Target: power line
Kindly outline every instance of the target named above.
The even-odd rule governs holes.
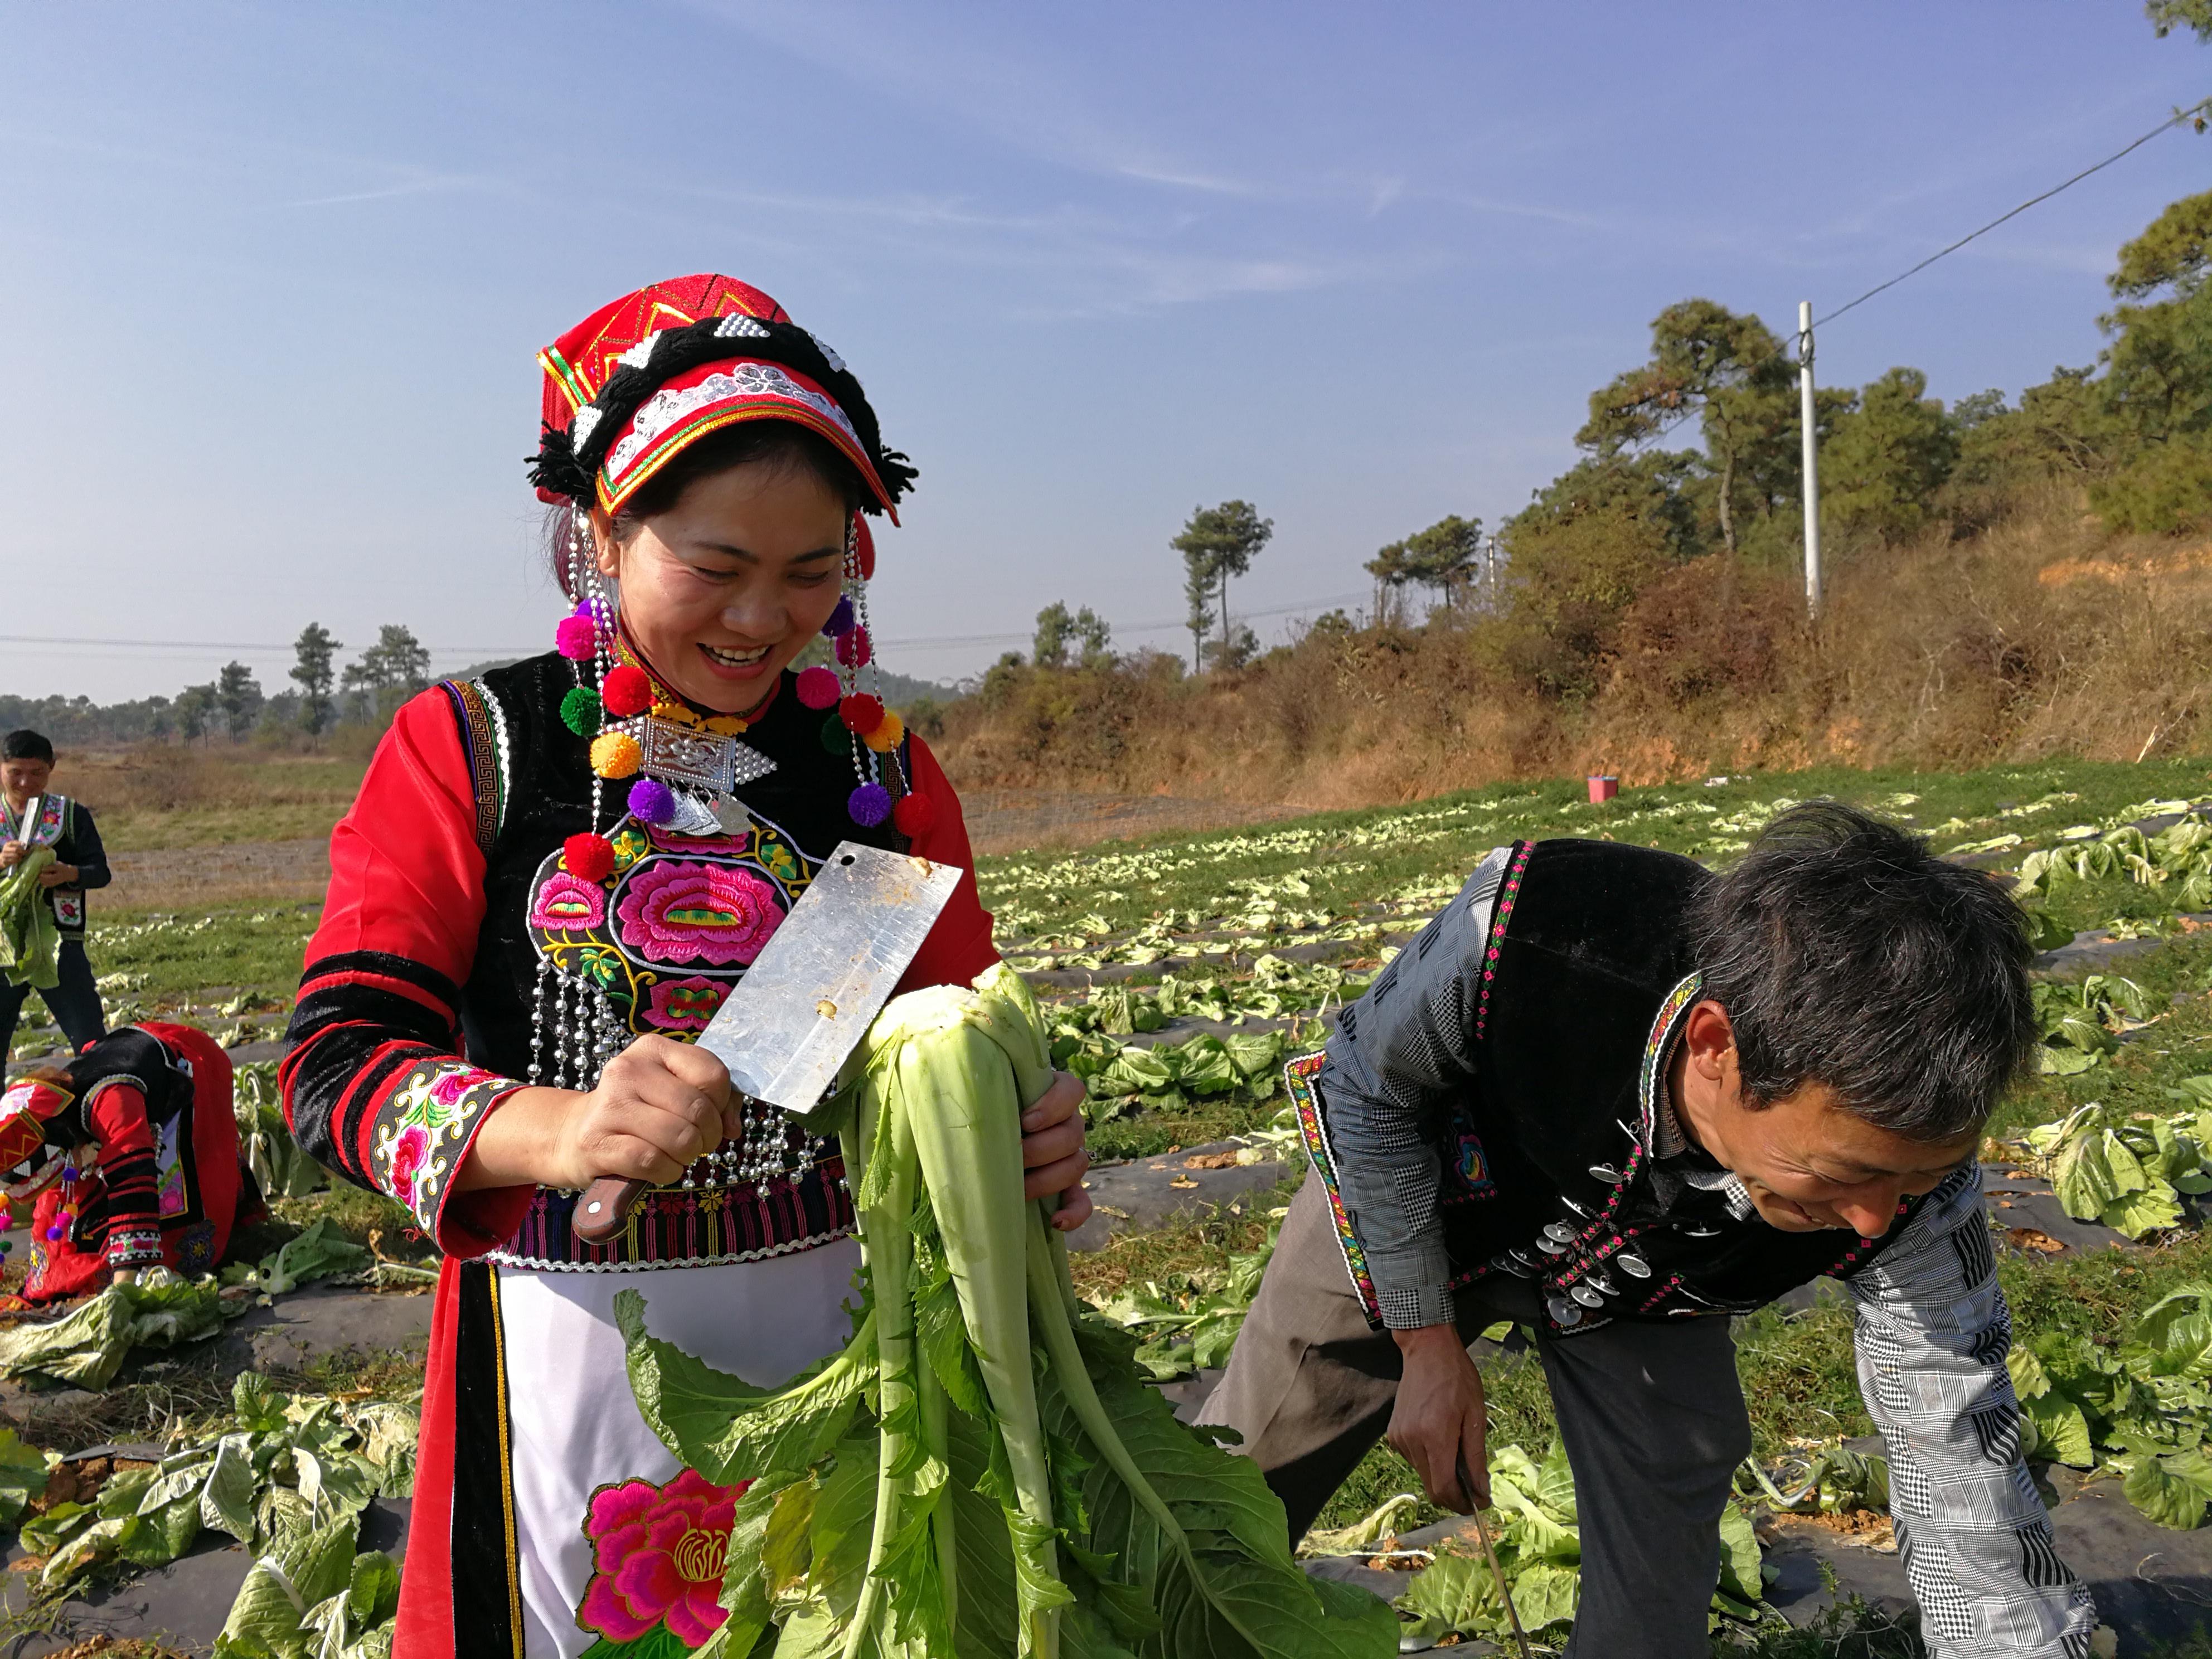
[[[2212,109],[2212,98],[2189,109],[2180,111],[2107,157],[2017,206],[1926,258],[1915,265],[1863,294],[1818,319],[1813,326],[1821,326],[1910,277],[2031,208],[2051,198],[2120,160],[2166,131],[2191,120],[2202,124],[2207,111]]]
[[[191,656],[216,652],[283,653],[295,649],[295,641],[241,641],[122,639],[0,634],[0,644],[22,647],[151,651],[170,654]],[[1033,629],[990,634],[920,636],[885,639],[879,642],[885,647],[908,648],[942,647],[1023,642],[1033,638]],[[1284,616],[1350,603],[1365,596],[1364,591],[1334,595],[1296,603],[1232,613],[1232,620],[1249,620]],[[483,659],[528,657],[543,648],[507,645],[446,645],[424,647],[433,656],[457,656]],[[1188,617],[1154,622],[1113,624],[1122,634],[1139,634],[1188,628]]]

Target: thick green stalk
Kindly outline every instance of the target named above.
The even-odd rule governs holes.
[[[1018,1096],[1011,1069],[989,1036],[963,1021],[944,1030],[942,1042],[907,1044],[899,1054],[895,1086],[907,1101],[921,1106],[908,1117],[922,1173],[947,1250],[963,1320],[1006,1449],[1021,1515],[1042,1537],[1043,1567],[1058,1580],[1050,1474],[1031,1364],[1024,1233],[1026,1215],[1035,1208],[1024,1200]],[[1058,1650],[1057,1609],[1045,1608],[1024,1621],[1024,1651],[1053,1659]],[[968,1046],[966,1054],[955,1058],[950,1045],[957,1041]]]
[[[948,1498],[941,1497],[931,1514],[932,1537],[942,1591],[947,1630],[957,1632],[957,1566],[954,1506]],[[915,1368],[923,1437],[928,1454],[951,1466],[948,1415],[949,1399],[933,1367],[925,1359]]]
[[[908,1437],[892,1426],[896,1417],[916,1405],[911,1268],[915,1158],[905,1103],[895,1100],[889,1118],[890,1144],[866,1149],[887,1165],[876,1172],[881,1183],[882,1202],[860,1212],[873,1295],[878,1369],[879,1453],[877,1499],[867,1569],[845,1643],[844,1659],[859,1659],[874,1638],[877,1651],[889,1651],[888,1632],[873,1629],[884,1614],[885,1588],[880,1574],[885,1553],[900,1524]]]
[[[1043,1341],[1054,1379],[1097,1452],[1128,1488],[1139,1504],[1154,1519],[1185,1561],[1195,1566],[1183,1529],[1164,1499],[1159,1498],[1125,1448],[1091,1382],[1063,1296],[1061,1278],[1042,1203],[1029,1204],[1025,1257],[1033,1333]]]

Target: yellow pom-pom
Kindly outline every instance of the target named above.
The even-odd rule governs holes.
[[[870,749],[878,752],[887,752],[896,747],[906,733],[901,717],[894,711],[886,710],[880,724],[865,735],[864,741]]]
[[[706,730],[711,733],[726,736],[741,735],[749,729],[749,722],[744,717],[735,715],[722,715],[708,718],[704,722]]]
[[[639,771],[642,760],[642,750],[637,740],[627,732],[611,732],[602,733],[592,743],[590,754],[592,769],[599,776],[611,780],[628,777]]]

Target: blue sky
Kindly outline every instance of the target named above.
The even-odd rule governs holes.
[[[1496,522],[1566,464],[1589,391],[1643,356],[1654,313],[1698,294],[1790,327],[1801,297],[1826,311],[2212,91],[2212,50],[2154,33],[2128,0],[1855,4],[1155,4],[336,3],[53,6],[0,6],[0,303],[9,320],[4,440],[16,499],[0,540],[5,635],[165,642],[161,649],[0,644],[0,692],[129,696],[173,690],[239,655],[278,690],[299,626],[318,618],[352,647],[403,621],[450,666],[546,641],[557,606],[532,557],[538,513],[520,466],[535,438],[538,348],[602,301],[654,276],[715,268],[763,286],[852,362],[923,477],[903,530],[887,534],[873,604],[887,666],[945,678],[981,667],[1054,598],[1098,608],[1127,643],[1178,644],[1181,568],[1167,543],[1194,505],[1244,495],[1275,521],[1275,538],[1232,598],[1255,614],[1358,597],[1374,549],[1452,511]],[[2112,252],[2172,199],[2212,180],[2212,138],[2176,132],[1838,322],[1820,341],[1823,382],[1856,384],[1911,362],[1948,398],[2093,360]]]

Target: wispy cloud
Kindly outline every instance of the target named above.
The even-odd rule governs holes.
[[[278,211],[332,206],[471,190],[500,187],[499,181],[475,176],[434,174],[405,179],[384,185],[343,192],[270,204],[268,210]]]

